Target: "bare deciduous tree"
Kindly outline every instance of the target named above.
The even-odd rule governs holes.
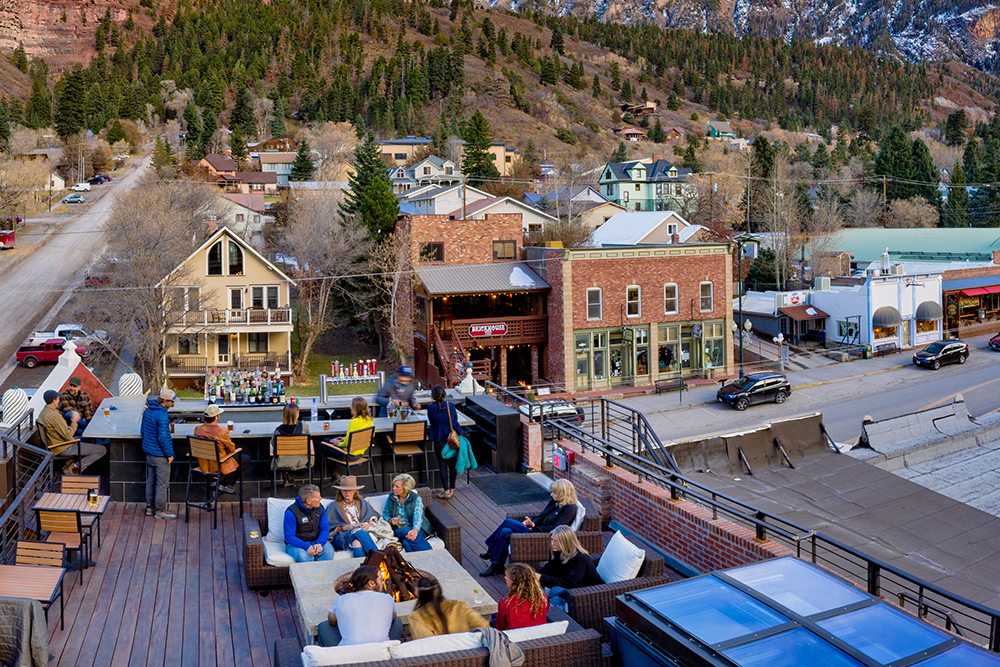
[[[33,202],[44,200],[46,194],[48,171],[47,163],[42,161],[18,160],[6,158],[0,161],[0,217],[4,216],[25,215]]]
[[[857,190],[849,203],[845,208],[843,214],[846,225],[850,227],[873,227],[877,225],[882,213],[883,202],[880,194],[865,187]]]
[[[410,230],[408,225],[399,224],[391,235],[375,247],[372,253],[371,267],[374,274],[372,283],[374,288],[369,301],[373,310],[370,314],[375,321],[379,331],[380,348],[387,347],[382,343],[383,335],[387,338],[388,356],[399,360],[400,364],[409,365],[412,361],[410,351],[413,344],[414,321],[411,265],[412,255]],[[384,358],[386,350],[382,349],[379,356]]]
[[[278,240],[279,251],[293,261],[289,267],[289,275],[297,282],[298,304],[296,323],[300,347],[298,355],[293,364],[295,379],[304,380],[309,356],[316,342],[322,334],[334,326],[331,316],[335,298],[356,301],[360,296],[352,290],[345,289],[343,278],[350,275],[365,273],[370,259],[370,245],[366,231],[354,219],[345,219],[340,212],[341,193],[329,191],[301,193],[291,202],[287,228]]]
[[[937,227],[939,220],[939,214],[935,207],[931,205],[922,197],[916,196],[906,200],[898,199],[892,202],[885,217],[886,227],[899,228],[926,228]]]
[[[273,119],[273,108],[274,104],[272,100],[268,98],[255,98],[254,103],[254,114],[257,136],[258,140],[262,140],[270,135],[270,126]]]
[[[328,180],[346,180],[346,176],[339,178],[337,173],[343,165],[351,161],[351,157],[358,144],[357,136],[352,124],[345,122],[339,123],[327,122],[318,125],[306,132],[305,137],[310,148],[319,156],[318,165],[318,172],[315,180],[323,181]]]

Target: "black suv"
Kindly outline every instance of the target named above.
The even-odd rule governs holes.
[[[952,340],[942,340],[930,344],[913,355],[913,363],[937,370],[943,365],[953,363],[964,364],[969,356],[969,345],[961,340],[954,339]]]
[[[764,373],[750,374],[720,388],[717,394],[717,399],[741,411],[745,410],[749,405],[766,402],[783,403],[793,390],[785,375],[778,373]]]

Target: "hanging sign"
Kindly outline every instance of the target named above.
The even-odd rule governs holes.
[[[503,336],[507,333],[508,327],[506,323],[501,322],[499,323],[469,325],[469,336],[474,338]]]

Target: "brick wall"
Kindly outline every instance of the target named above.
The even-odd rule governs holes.
[[[628,325],[650,324],[661,322],[716,319],[727,317],[727,282],[730,255],[725,253],[598,259],[578,259],[574,252],[572,278],[572,325],[574,329],[584,329],[622,326],[626,303],[626,288],[631,285],[640,286],[640,317],[624,318]],[[594,287],[602,288],[602,320],[587,320],[586,290]],[[676,283],[678,287],[678,313],[664,314],[664,285],[668,283]],[[705,312],[700,311],[700,282],[713,282],[713,311]]]
[[[519,258],[523,237],[521,214],[487,214],[484,220],[454,220],[445,215],[411,215],[404,218],[410,226],[413,265],[429,265],[419,261],[420,245],[428,243],[444,243],[444,265],[469,265],[493,262],[493,241],[514,241],[516,245],[515,258]]]
[[[951,270],[943,272],[942,277],[943,280],[953,280],[991,276],[997,277],[997,284],[1000,284],[1000,266],[993,266],[991,267],[981,267],[965,269]],[[997,263],[997,255],[1000,251],[994,251],[994,262]]]
[[[672,501],[668,490],[647,482],[640,482],[637,476],[622,469],[605,467],[603,458],[591,453],[583,453],[575,442],[561,441],[560,446],[575,453],[575,462],[569,471],[553,471],[557,478],[567,477],[573,482],[579,494],[589,496],[596,503],[602,499],[589,495],[595,491],[594,479],[607,478],[611,493],[611,518],[632,532],[698,571],[706,572],[738,566],[766,559],[795,554],[791,550],[771,540],[758,542],[753,531],[723,518],[713,520],[711,510],[688,500]]]
[[[542,253],[544,268],[540,267],[536,269],[551,287],[547,302],[548,328],[548,340],[543,357],[540,370],[546,380],[557,385],[566,384],[566,348],[564,330],[566,324],[564,316],[564,300],[565,296],[563,251],[559,249],[532,249],[533,253]]]
[[[543,456],[543,442],[541,424],[530,420],[524,415],[521,416],[522,430],[522,442],[523,446],[522,459],[527,470],[540,472],[543,468],[542,460]]]

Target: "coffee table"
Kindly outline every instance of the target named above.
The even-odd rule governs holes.
[[[333,582],[342,575],[352,572],[364,562],[363,557],[330,561],[307,563],[297,563],[290,565],[290,575],[295,594],[297,612],[305,635],[315,642],[318,625],[327,619],[329,610],[338,596],[333,590]],[[433,574],[439,581],[445,598],[466,601],[472,609],[485,616],[495,613],[498,609],[497,604],[484,590],[482,584],[472,577],[445,549],[419,552],[406,552],[401,555],[416,568]],[[396,613],[405,626],[416,604],[415,600],[396,603]],[[483,593],[484,601],[477,604],[474,600],[474,589]]]

